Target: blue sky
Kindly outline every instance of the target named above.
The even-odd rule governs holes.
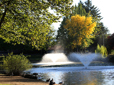
[[[94,5],[100,10],[101,14],[101,15],[103,18],[101,21],[103,22],[104,26],[108,28],[110,34],[114,33],[114,12],[113,11],[114,5],[113,1],[114,2],[113,0],[90,0],[92,1],[92,5]],[[60,25],[60,21],[59,23],[54,23],[53,25],[56,30],[57,30]],[[74,6],[76,3],[77,5],[80,0],[74,0],[73,0],[74,2],[73,1]],[[81,0],[83,2],[88,1],[86,0]],[[62,20],[62,19],[61,18],[61,20]]]

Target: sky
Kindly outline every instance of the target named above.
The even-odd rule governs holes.
[[[100,15],[104,18],[100,21],[103,22],[104,26],[108,28],[110,34],[114,33],[114,25],[113,27],[114,23],[114,10],[113,12],[114,5],[113,1],[114,2],[113,0],[112,0],[90,0],[92,1],[92,5],[94,5],[99,9],[101,14]],[[56,31],[57,29],[58,31],[58,27],[59,27],[61,22],[57,23],[53,23],[53,25]],[[77,4],[76,5],[78,4],[80,0],[74,0],[73,1],[73,5]],[[86,0],[81,0],[83,2],[88,1]],[[61,20],[62,22],[62,19]]]

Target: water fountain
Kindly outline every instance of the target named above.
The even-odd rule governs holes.
[[[83,64],[86,69],[88,66],[94,59],[99,57],[100,55],[99,54],[91,53],[82,54],[76,53],[70,53],[68,56],[68,57],[63,53],[47,53],[49,54],[45,54],[42,59],[41,62],[35,63],[32,64],[35,65],[45,66],[49,65],[47,66],[52,65],[63,65],[72,64],[76,64],[77,60],[79,63],[79,61]]]
[[[68,60],[65,54],[63,53],[47,53],[49,54],[45,54],[43,57],[41,62],[54,62],[52,63],[59,62],[68,62]]]
[[[77,59],[83,64],[86,69],[92,61],[97,58],[101,56],[100,54],[90,53],[85,53],[87,54],[81,53],[71,53],[69,56],[69,60],[76,62],[77,60]]]
[[[44,77],[43,78],[42,80],[47,81],[45,80],[49,78],[51,79],[53,78],[56,83],[58,83],[62,81],[66,82],[65,83],[65,85],[113,85],[114,81],[113,79],[114,77],[113,73],[114,75],[114,66],[89,66],[89,65],[93,60],[98,58],[100,56],[99,54],[91,53],[82,54],[76,53],[72,53],[68,55],[68,58],[65,54],[61,53],[51,53],[49,54],[45,54],[42,59],[41,62],[37,63],[33,63],[33,65],[45,66],[58,65],[68,65],[64,67],[40,67],[36,68],[36,67],[31,69],[27,71],[24,72],[30,72],[30,74],[37,73]],[[69,66],[69,65],[70,64],[76,64],[77,60],[79,63],[79,61],[85,66]],[[88,69],[85,69],[86,68]]]
[[[35,63],[34,63],[31,65],[40,66],[38,65],[43,66],[48,66],[51,65],[49,66],[54,65],[61,65],[74,64],[76,62],[69,61],[69,60],[65,54],[63,53],[47,53],[49,54],[45,54],[42,59],[41,62]]]

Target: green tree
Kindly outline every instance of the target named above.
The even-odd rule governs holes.
[[[83,7],[81,3],[79,3],[78,6],[75,5],[72,11],[72,15],[71,13],[72,16],[78,14],[80,14],[82,16],[87,16],[89,14],[87,14],[85,9]]]
[[[92,1],[90,0],[88,0],[84,3],[81,2],[81,4],[82,4],[84,9],[85,9],[87,13],[91,13],[92,17],[94,17],[101,20],[102,18],[103,17],[99,14],[101,14],[100,11],[96,6],[92,5]]]
[[[23,71],[27,69],[31,68],[31,65],[29,61],[26,56],[22,55],[24,54],[17,55],[13,55],[13,53],[9,53],[11,54],[7,54],[9,55],[5,57],[4,55],[3,61],[3,65],[4,71],[5,69],[8,74],[14,73],[12,74],[17,75],[18,75]]]
[[[64,28],[65,22],[68,18],[64,17],[62,22],[61,23],[60,27],[58,28],[57,35],[57,40],[61,45],[62,46],[63,46],[66,51],[72,50],[71,49],[71,44],[72,36],[71,38],[68,34],[68,30]]]
[[[69,6],[72,4],[72,0],[20,0],[1,0],[0,3],[0,38],[2,38],[7,42],[15,44],[28,44],[33,46],[37,48],[38,49],[43,48],[47,40],[47,36],[50,30],[50,26],[52,23],[57,21],[61,16],[60,14],[67,14],[71,13],[69,11],[71,7]],[[50,9],[54,10],[55,14],[49,12],[49,8]]]
[[[96,47],[97,45],[97,44],[106,46],[107,44],[108,30],[108,28],[104,26],[104,25],[101,21],[98,26],[97,24],[97,29],[99,29],[99,31],[96,31],[95,37],[96,36],[93,40],[95,42],[89,47],[91,48],[92,47]]]
[[[88,13],[90,13],[93,18],[93,22],[94,21],[97,23],[96,28],[94,32],[94,33],[97,37],[98,32],[102,31],[101,30],[100,28],[102,27],[99,27],[101,22],[100,21],[102,18],[103,17],[99,14],[101,14],[99,9],[94,5],[92,5],[92,1],[91,0],[87,0],[87,1],[83,3],[81,1],[81,3],[83,7],[86,11]]]
[[[92,0],[86,0],[86,2],[84,3],[81,2],[83,7],[86,11],[88,13],[90,13],[93,18],[94,21],[97,22],[96,28],[93,34],[95,35],[95,36],[94,40],[93,38],[94,44],[93,44],[89,47],[95,46],[96,48],[97,44],[104,45],[106,45],[106,40],[108,31],[108,27],[107,29],[101,21],[102,17],[100,14],[101,14],[99,9],[94,5],[92,5]]]
[[[47,40],[45,47],[44,47],[46,51],[49,47],[56,45],[54,44],[56,44],[56,40],[54,27],[51,27],[51,28],[47,36],[48,37]]]
[[[101,57],[107,57],[108,54],[107,49],[105,46],[101,45],[100,47],[98,43],[97,48],[95,51],[95,53],[99,53],[103,56]]]
[[[105,25],[101,22],[100,24],[99,22],[99,27],[97,28],[101,29],[97,32],[96,36],[97,42],[97,44],[106,46],[107,42],[106,43],[108,34],[108,28],[104,26]]]

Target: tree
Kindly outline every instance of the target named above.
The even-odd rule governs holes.
[[[93,41],[96,42],[89,47],[92,48],[90,47],[95,45],[96,48],[97,44],[104,45],[106,45],[105,41],[106,41],[107,34],[108,30],[108,27],[107,29],[101,21],[102,17],[100,14],[101,14],[99,9],[94,5],[92,5],[92,0],[86,0],[86,2],[84,3],[80,2],[85,10],[86,10],[87,13],[90,13],[93,18],[93,19],[96,23],[96,27],[94,32],[95,38],[94,37]]]
[[[64,17],[62,22],[61,23],[60,28],[59,26],[58,31],[57,38],[58,42],[60,42],[62,46],[63,46],[66,51],[73,51],[72,47],[71,46],[73,45],[71,44],[74,39],[73,37],[68,34],[68,30],[64,28],[64,24],[65,25],[67,24],[65,23],[67,19],[70,19],[72,15],[73,16],[77,14],[84,16],[88,16],[90,14],[87,14],[85,10],[82,6],[83,5],[79,3],[78,6],[75,5],[72,10],[71,14],[68,16],[66,16]],[[79,45],[78,48],[79,50]]]
[[[107,43],[106,42],[108,34],[107,36],[108,32],[107,26],[106,28],[102,22],[100,24],[99,22],[99,27],[97,28],[101,29],[96,33],[96,39],[98,40],[97,43],[101,45],[104,45],[104,47]]]
[[[99,28],[102,28],[98,26],[101,26],[98,24],[102,23],[100,21],[102,18],[103,17],[99,14],[101,14],[99,9],[94,5],[92,5],[92,1],[90,0],[88,0],[84,3],[80,2],[85,10],[86,10],[86,13],[90,13],[93,18],[93,21],[96,22],[96,28],[94,32],[94,36],[95,34],[97,37],[98,33],[98,31],[99,33],[101,29]]]
[[[30,51],[28,52],[35,50],[33,51],[38,50],[34,48],[33,50],[33,47],[31,45],[25,44],[27,45],[19,44],[13,45],[13,44],[5,42],[1,37],[0,39],[0,50],[3,51],[10,53],[10,52],[17,53],[24,53]]]
[[[45,48],[44,46],[45,50],[46,50],[50,47],[55,45],[56,44],[56,40],[54,27],[51,27],[51,28],[47,36],[47,40]]]
[[[106,46],[107,44],[108,30],[108,28],[104,26],[104,25],[101,21],[98,26],[97,24],[97,29],[99,29],[99,31],[96,31],[95,38],[93,39],[94,43],[92,44],[91,44],[90,48],[95,47],[96,49],[97,44]]]
[[[78,14],[80,14],[82,16],[87,16],[89,14],[87,14],[85,9],[83,7],[81,3],[78,3],[78,6],[75,5],[72,11],[72,15],[71,13],[72,16]]]
[[[70,40],[71,38],[68,34],[68,30],[64,28],[65,22],[68,18],[64,17],[62,22],[61,23],[60,27],[58,28],[57,35],[57,40],[66,51],[71,50],[71,46],[70,41],[72,40]]]
[[[82,48],[88,47],[90,44],[91,42],[92,44],[91,38],[95,37],[94,36],[92,33],[94,32],[96,24],[95,22],[92,22],[92,17],[88,17],[77,15],[73,16],[72,15],[71,19],[66,21],[66,25],[64,25],[64,29],[65,27],[68,31],[68,35],[69,35],[73,38],[72,43],[72,47],[73,49],[77,47],[75,46],[82,46]]]
[[[86,11],[87,13],[91,13],[92,17],[96,18],[100,20],[102,19],[101,15],[99,14],[101,14],[99,9],[93,5],[92,4],[91,0],[87,0],[84,4],[81,2],[80,2],[83,6],[83,7]]]
[[[33,46],[37,48],[38,49],[43,48],[47,40],[47,36],[49,32],[50,28],[50,25],[54,22],[55,22],[61,17],[60,14],[69,14],[70,6],[72,4],[72,0],[20,0],[1,0],[0,3],[0,38],[2,38],[7,42],[15,44],[28,44]],[[49,8],[53,10],[56,14],[49,12]]]

